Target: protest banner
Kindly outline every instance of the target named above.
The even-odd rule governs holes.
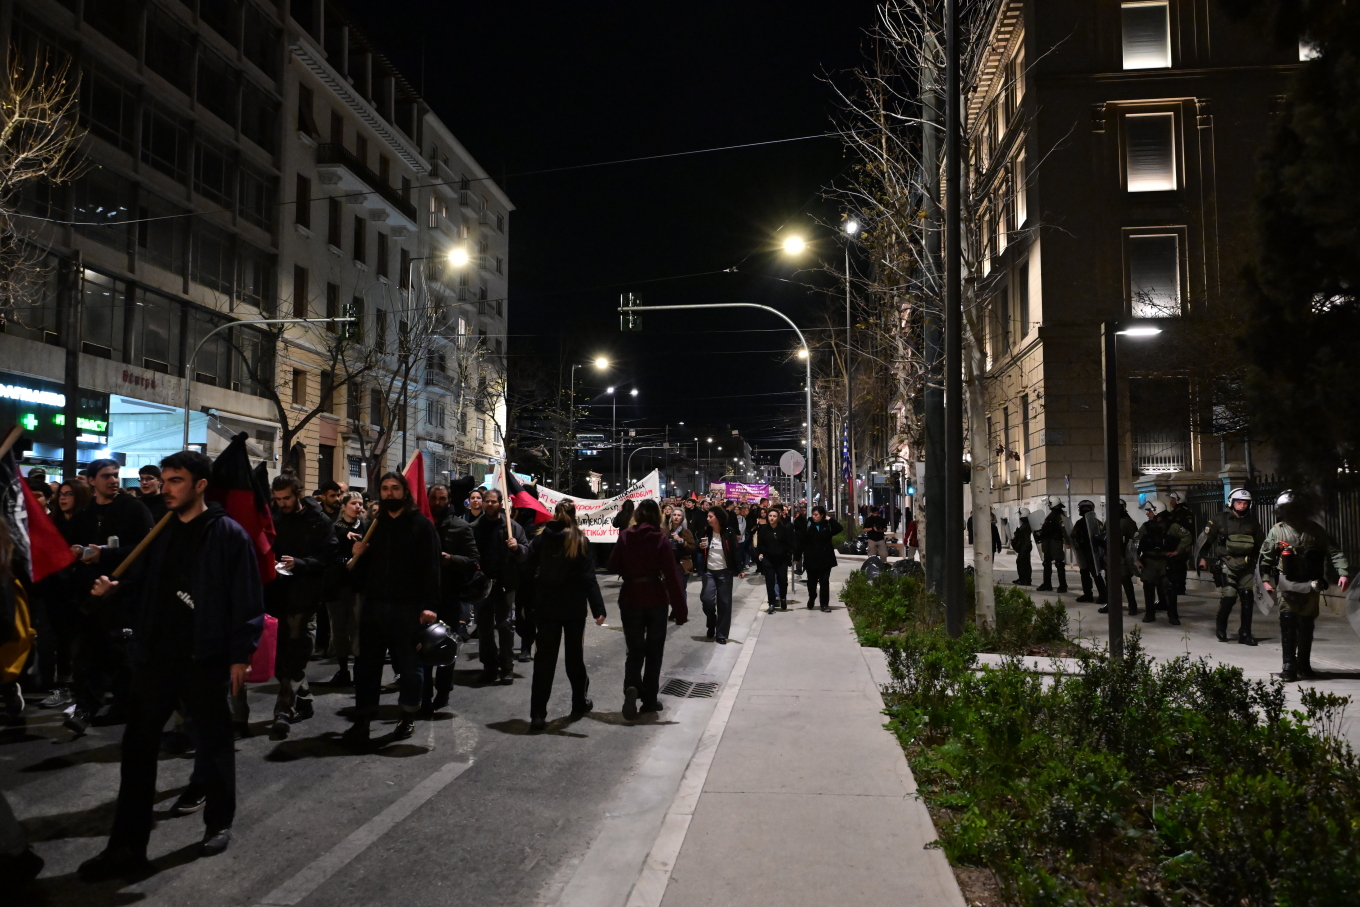
[[[643,500],[650,499],[659,501],[661,497],[659,471],[655,470],[634,483],[619,495],[604,499],[587,499],[568,495],[542,486],[538,487],[538,499],[551,511],[560,501],[568,500],[574,503],[578,521],[583,532],[591,542],[610,543],[617,541],[618,533],[612,522],[626,500],[632,500],[635,504]]]
[[[710,483],[711,496],[742,502],[758,502],[762,498],[773,498],[770,485],[766,484],[727,483]]]

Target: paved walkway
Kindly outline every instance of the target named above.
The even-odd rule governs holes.
[[[790,907],[848,903],[859,905],[964,905],[964,901],[942,851],[924,848],[936,835],[925,806],[914,797],[915,784],[899,744],[885,729],[879,685],[887,679],[879,651],[859,647],[844,606],[835,601],[831,614],[805,610],[805,587],[798,585],[789,612],[758,613],[742,643],[742,651],[687,770],[628,902],[629,907],[722,905],[767,903]],[[838,589],[852,567],[847,564],[833,572],[833,589]]]

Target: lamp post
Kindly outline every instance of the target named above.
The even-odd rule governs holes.
[[[234,320],[218,326],[207,332],[196,346],[188,362],[184,382],[183,408],[184,410],[182,450],[189,450],[190,416],[191,392],[197,356],[206,342],[215,334],[221,330],[244,325],[327,323],[352,322],[354,317],[347,316],[327,318],[297,318],[251,319]]]
[[[577,450],[574,429],[575,405],[575,370],[585,365],[581,363],[572,363],[570,370],[570,381],[571,395],[569,401],[569,429],[568,436],[572,445],[568,462],[568,473],[567,490],[570,491],[570,477],[574,470],[574,462]],[[594,360],[593,364],[596,369],[601,371],[609,369],[610,362],[606,357],[600,356]]]
[[[442,255],[420,256],[408,260],[407,288],[409,309],[414,310],[415,290],[414,272],[416,262],[444,257],[451,267],[458,268],[466,266],[470,262],[470,257],[465,247],[455,246]],[[401,458],[403,463],[407,461],[407,441],[410,433],[407,427],[409,399],[409,382],[410,364],[403,376],[401,392],[401,414],[402,435]],[[460,300],[455,304],[466,304],[466,301]]]
[[[751,308],[771,312],[785,321],[797,334],[802,352],[808,352],[809,348],[801,331],[793,320],[778,310],[771,307],[752,303],[736,302],[734,303],[709,303],[705,304],[620,307],[620,311],[638,312],[643,311],[713,309],[722,308]],[[812,419],[812,401],[811,358],[809,354],[802,356],[805,366],[806,421],[811,425]],[[809,505],[812,499],[812,482],[811,433],[805,438],[806,452],[804,471],[806,482],[806,495]]]
[[[850,369],[852,318],[851,314],[850,247],[851,239],[859,232],[859,223],[850,217],[843,226],[847,239],[845,245],[845,296],[846,328],[843,364],[846,390],[846,431],[852,478],[849,491],[849,499],[850,511],[847,532],[847,538],[854,536],[854,524],[857,513],[857,492],[854,481],[855,465],[855,455],[853,433],[853,416]]]
[[[1122,595],[1123,547],[1121,515],[1118,511],[1120,462],[1119,447],[1117,336],[1148,337],[1161,333],[1161,328],[1146,322],[1126,324],[1116,320],[1106,320],[1101,326],[1103,367],[1102,382],[1104,438],[1106,521],[1107,544],[1106,565],[1109,648],[1111,658],[1123,658],[1123,608]]]

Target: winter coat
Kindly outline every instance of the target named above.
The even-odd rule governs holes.
[[[836,520],[828,516],[819,522],[814,520],[808,523],[802,537],[801,547],[804,569],[808,571],[828,571],[838,564],[832,538],[843,531],[843,526]]]
[[[448,561],[441,560],[441,599],[446,606],[456,607],[466,600],[480,598],[480,589],[472,588],[477,585],[485,586],[484,580],[479,585],[473,581],[480,577],[479,567],[480,553],[476,543],[473,528],[465,519],[449,512],[439,525],[441,552],[450,556]]]
[[[766,524],[758,527],[755,534],[755,548],[757,555],[763,559],[775,562],[786,562],[792,559],[794,548],[794,540],[792,527],[782,521],[776,526]]]
[[[609,560],[609,569],[624,579],[619,598],[619,609],[636,609],[665,605],[668,600],[678,625],[687,621],[687,607],[679,570],[668,538],[659,528],[648,523],[640,523],[622,531]]]
[[[274,557],[292,556],[294,560],[291,577],[280,574],[266,587],[266,599],[270,613],[279,616],[315,611],[321,600],[327,571],[337,560],[337,546],[333,522],[316,501],[310,498],[302,498],[298,510],[292,513],[282,513],[275,509],[272,514],[276,537],[273,543]]]
[[[493,517],[485,513],[472,527],[482,571],[497,586],[506,591],[513,591],[519,588],[521,566],[527,557],[528,539],[521,524],[511,521],[510,530],[519,546],[512,552],[507,545],[506,522],[502,513]]]
[[[544,524],[530,544],[525,571],[526,583],[532,585],[534,592],[535,612],[537,620],[566,620],[580,617],[587,605],[595,618],[606,616],[606,610],[595,574],[593,556],[588,542],[575,558],[568,557],[565,548],[567,537],[565,524],[555,520]]]
[[[400,603],[415,609],[437,611],[440,593],[440,546],[437,532],[429,519],[416,510],[407,509],[394,516],[383,513],[377,517],[377,523],[364,554],[354,562],[353,575],[356,586],[364,593],[365,599]]]

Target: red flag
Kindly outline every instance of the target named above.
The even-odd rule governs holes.
[[[268,583],[276,577],[274,556],[272,546],[275,535],[267,493],[252,470],[245,444],[248,436],[244,432],[234,437],[228,446],[214,461],[209,486],[205,494],[207,500],[220,504],[229,516],[241,526],[253,541],[262,583]]]
[[[25,481],[19,481],[26,512],[29,539],[32,580],[38,582],[75,562],[75,558],[62,535]]]
[[[553,520],[553,515],[540,500],[526,490],[511,470],[504,469],[506,488],[515,507],[534,510],[534,524],[547,522]]]
[[[424,470],[423,455],[422,451],[417,451],[403,474],[410,488],[413,504],[424,516],[434,522],[428,499],[424,478]]]

